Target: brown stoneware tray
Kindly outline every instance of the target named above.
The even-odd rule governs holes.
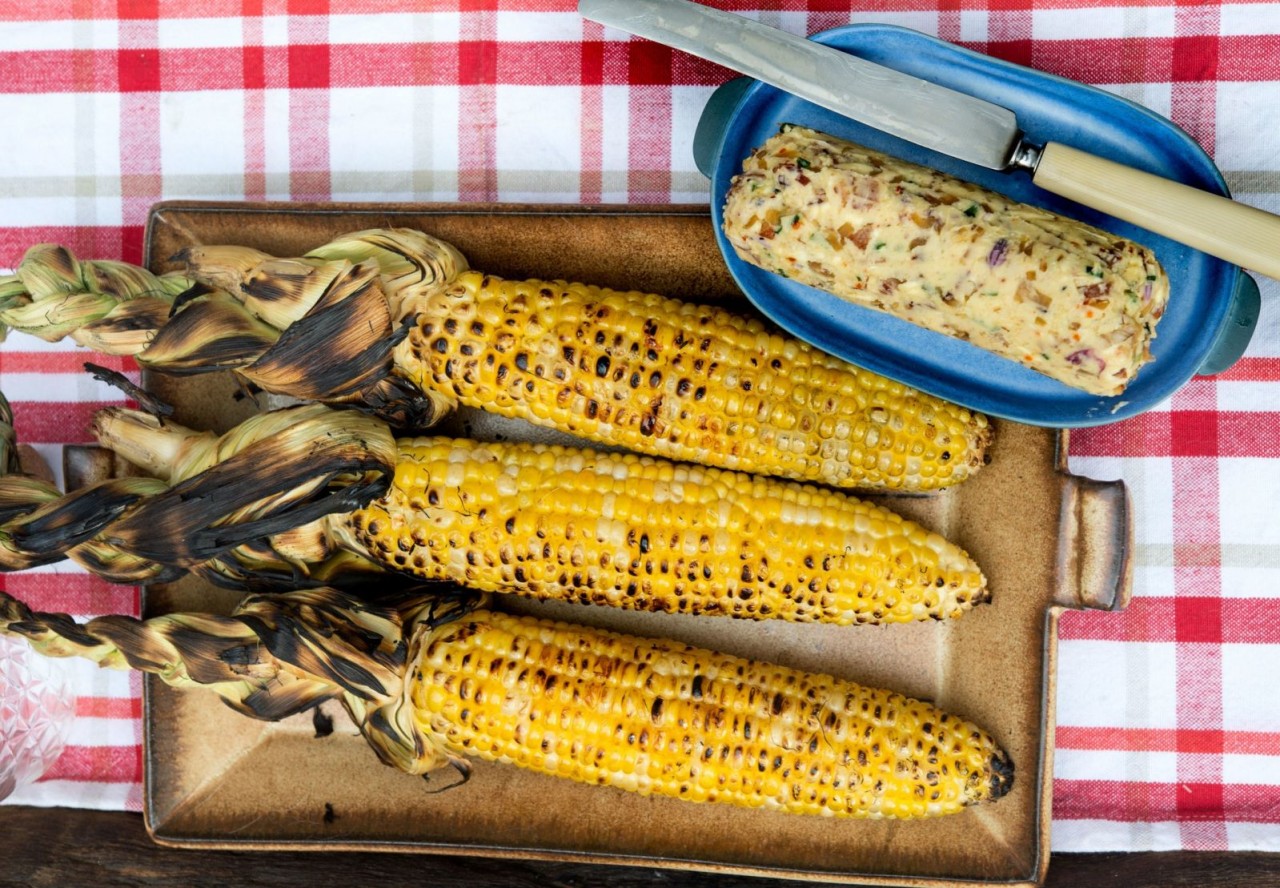
[[[540,607],[508,598],[499,605],[644,634],[667,636],[715,649],[836,675],[926,698],[989,729],[1016,762],[1016,783],[1006,798],[947,817],[913,822],[833,820],[650,798],[479,763],[469,784],[445,790],[450,774],[425,782],[381,765],[335,703],[279,723],[257,723],[234,713],[211,695],[175,692],[156,681],[146,683],[146,819],[153,838],[165,845],[241,849],[385,850],[598,862],[885,885],[955,885],[980,880],[1006,884],[1039,884],[1048,866],[1057,618],[1062,608],[1121,608],[1129,597],[1131,525],[1127,493],[1119,483],[1097,483],[1067,474],[1065,433],[999,421],[989,466],[960,488],[929,496],[880,496],[879,500],[964,546],[986,570],[994,601],[953,622],[884,627],[830,627],[617,612],[589,606]],[[749,309],[721,262],[705,207],[339,206],[165,204],[155,207],[148,225],[148,260],[159,271],[179,248],[192,243],[239,243],[294,256],[342,232],[378,226],[418,227],[459,246],[475,268],[508,277],[567,278]],[[171,380],[155,375],[147,384],[177,407],[179,423],[224,429],[252,410],[226,377]],[[146,590],[147,615],[183,610],[227,610],[239,596],[192,581]],[[450,420],[446,431],[478,437],[556,437],[523,424],[463,411]]]

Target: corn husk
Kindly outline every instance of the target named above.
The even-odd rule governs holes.
[[[315,589],[270,596],[248,595],[232,615],[177,614],[142,620],[113,614],[78,625],[64,615],[37,613],[7,594],[0,593],[0,631],[26,639],[36,651],[48,656],[85,658],[109,668],[137,670],[159,676],[166,683],[179,688],[203,687],[218,693],[232,708],[254,717],[277,720],[323,699],[350,694],[366,700],[381,700],[400,691],[405,661],[401,621],[397,609],[374,606],[332,589]]]
[[[177,296],[192,287],[192,280],[181,274],[155,275],[145,269],[123,262],[104,260],[81,261],[63,247],[50,244],[32,246],[25,254],[14,274],[0,278],[0,340],[10,328],[52,342],[101,322],[119,308],[136,300],[148,300],[148,310],[132,313],[128,341],[132,345],[115,345],[111,324],[85,336],[99,352],[113,354],[134,354],[137,340],[160,329],[157,325],[146,326],[141,320],[145,315],[149,323],[157,319],[156,302],[169,306]]]
[[[175,257],[200,273],[178,272],[161,275],[118,261],[81,261],[63,247],[41,244],[28,251],[15,274],[0,278],[0,340],[10,328],[53,342],[67,336],[98,353],[133,356],[144,369],[183,375],[225,370],[236,373],[249,388],[305,401],[354,406],[401,428],[426,429],[452,409],[452,402],[434,393],[426,394],[395,375],[391,353],[405,333],[385,286],[398,291],[423,278],[427,261],[407,259],[409,247],[426,236],[407,232],[400,250],[395,235],[370,237],[367,243],[354,235],[334,243],[332,257],[280,259],[243,247],[193,247]],[[454,248],[442,245],[442,254],[463,261]]]
[[[414,640],[424,631],[476,608],[485,599],[455,590],[437,590],[403,594],[375,602],[327,587],[245,597],[230,616],[182,612],[143,620],[113,614],[80,624],[64,614],[40,613],[0,591],[0,633],[22,638],[44,656],[85,658],[106,668],[134,670],[155,675],[174,688],[211,690],[239,713],[258,719],[275,721],[306,710],[327,699],[339,699],[382,761],[411,773],[422,773],[426,762],[405,685]]]
[[[276,258],[252,248],[221,245],[196,245],[180,251],[173,259],[183,264],[188,274],[210,286],[241,295],[245,305],[262,319],[283,327],[302,315],[348,267],[370,263],[376,268],[383,293],[392,304],[396,317],[404,294],[417,288],[449,280],[468,267],[467,259],[452,245],[412,228],[364,230],[343,235],[296,258]]]
[[[370,417],[308,405],[255,416],[224,437],[192,431],[136,410],[109,408],[99,413],[95,427],[101,441],[154,473],[155,477],[117,477],[65,495],[46,481],[15,473],[0,476],[0,570],[21,570],[67,558],[117,583],[167,582],[189,572],[214,580],[243,586],[256,582],[258,569],[275,583],[298,582],[314,567],[322,581],[369,569],[358,556],[339,552],[310,527],[329,512],[347,513],[385,492],[393,475],[397,449],[386,425]],[[279,553],[271,540],[282,533]]]

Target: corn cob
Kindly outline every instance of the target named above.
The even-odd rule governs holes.
[[[883,623],[954,617],[990,597],[981,571],[959,547],[886,509],[829,490],[652,458],[556,446],[422,438],[400,441],[395,480],[387,494],[349,515],[328,517],[336,537],[387,568],[431,580],[449,579],[480,590],[637,609],[837,623]]]
[[[636,609],[843,624],[898,622],[955,617],[990,598],[982,572],[962,549],[890,511],[834,491],[641,456],[526,443],[482,443],[441,437],[399,440],[391,489],[351,511],[333,511],[285,542],[278,534],[268,551],[291,553],[293,562],[326,561],[342,550],[389,573],[431,580],[451,580],[479,590]],[[115,407],[100,412],[97,425],[100,438],[123,456],[172,482],[188,485],[249,442],[287,433],[281,452],[296,452],[294,422],[312,423],[316,407],[260,415],[221,439]],[[241,549],[231,581],[243,583],[265,553]],[[156,522],[128,515],[131,527],[148,527],[147,552],[163,551]]]
[[[1012,769],[986,733],[925,703],[837,679],[749,661],[683,645],[482,611],[439,628],[423,639],[408,692],[416,727],[447,754],[461,754],[521,766],[579,781],[693,801],[715,801],[794,813],[847,817],[914,817],[955,812],[967,804],[1005,794]]]
[[[145,367],[181,374],[228,368],[259,389],[303,399],[358,406],[401,428],[423,429],[459,403],[651,455],[844,487],[932,490],[961,482],[982,466],[991,431],[986,418],[849,365],[741,316],[650,294],[618,292],[565,282],[509,281],[466,270],[466,261],[453,247],[419,232],[397,229],[348,234],[297,259],[277,259],[243,247],[190,247],[177,256],[198,286],[152,312],[88,343],[94,347],[134,355]],[[36,247],[13,279],[0,282],[0,293],[36,286],[50,257],[74,262],[66,252]],[[27,330],[52,337],[66,332],[65,323]]]
[[[911,818],[948,814],[1007,795],[1014,779],[1012,762],[984,730],[928,704],[837,678],[772,666],[678,644],[483,610],[466,613],[466,604],[411,597],[389,607],[371,605],[328,589],[246,599],[234,616],[177,615],[141,621],[110,617],[80,627],[57,615],[35,614],[0,592],[0,630],[23,635],[48,654],[87,656],[107,666],[132,666],[157,673],[175,686],[208,686],[243,713],[277,719],[332,696],[341,699],[382,760],[411,773],[426,773],[450,763],[467,773],[466,757],[511,764],[540,773],[674,799],[717,802],[787,813],[838,817]]]
[[[460,403],[644,453],[720,467],[847,487],[931,490],[961,482],[980,466],[989,432],[983,418],[857,368],[767,329],[763,324],[721,310],[642,293],[623,293],[580,284],[531,280],[514,282],[467,270],[452,283],[418,293],[415,324],[394,354],[399,369],[418,387],[456,398]]]
[[[726,194],[723,229],[739,257],[754,265],[983,348],[1086,392],[1110,396],[1119,395],[1151,356],[1150,345],[1169,296],[1169,279],[1151,250],[1083,223],[1017,202],[971,183],[802,127],[788,126],[751,154]]]

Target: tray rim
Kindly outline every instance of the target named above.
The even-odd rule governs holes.
[[[1038,758],[1035,774],[1034,845],[1029,871],[1025,876],[993,880],[967,878],[819,871],[681,858],[502,846],[477,846],[451,842],[308,839],[274,840],[166,835],[163,822],[156,822],[153,753],[157,724],[153,713],[158,677],[143,677],[143,819],[148,836],[158,845],[175,848],[250,851],[363,851],[623,866],[816,882],[923,888],[962,888],[978,884],[1037,886],[1043,884],[1049,867],[1057,668],[1058,618],[1063,611],[1075,608],[1050,599],[1044,610],[1042,637],[1044,654],[1040,680]],[[602,215],[634,217],[659,216],[706,216],[709,208],[700,204],[654,204],[650,205],[485,203],[463,204],[440,202],[400,203],[256,201],[252,202],[180,200],[157,203],[149,212],[143,242],[144,265],[150,259],[154,227],[165,211],[267,215],[279,214],[334,215],[378,212],[397,215]],[[1069,428],[1054,429],[1052,465],[1056,476],[1063,481],[1081,477],[1070,473],[1067,463]],[[146,609],[146,590],[142,590],[142,606]]]

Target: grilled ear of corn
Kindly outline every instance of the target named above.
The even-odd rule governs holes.
[[[928,704],[840,679],[750,661],[678,644],[482,610],[468,613],[457,602],[418,597],[379,607],[326,588],[246,599],[234,616],[175,615],[140,621],[116,616],[79,626],[58,615],[37,614],[0,592],[0,631],[22,635],[47,654],[86,656],[104,665],[147,670],[180,687],[207,686],[240,711],[262,718],[281,718],[331,696],[341,699],[383,760],[416,774],[473,757],[638,793],[822,816],[912,818],[947,814],[1005,795],[1012,786],[1013,766],[986,731]]]
[[[387,494],[350,514],[326,518],[339,540],[387,568],[427,579],[449,579],[480,590],[636,609],[836,623],[883,623],[954,617],[990,597],[981,571],[961,548],[886,509],[826,489],[634,455],[524,443],[487,443],[439,438],[401,439],[395,479]]]
[[[459,403],[639,452],[720,467],[847,487],[932,490],[961,482],[982,466],[991,431],[984,417],[861,370],[733,313],[649,294],[619,292],[565,282],[509,281],[469,270],[456,248],[418,231],[388,228],[347,234],[296,259],[279,259],[243,246],[193,246],[176,255],[187,272],[159,279],[123,264],[119,275],[145,290],[105,318],[112,297],[64,249],[33,247],[17,275],[0,280],[0,324],[16,323],[35,334],[54,339],[70,331],[92,348],[134,355],[146,367],[178,374],[226,368],[266,392],[363,408],[400,428],[423,429]],[[55,280],[60,307],[35,309],[46,280]],[[172,293],[195,280],[199,286]]]
[[[981,466],[991,431],[984,417],[869,373],[731,312],[650,294],[615,291],[563,281],[510,281],[469,269],[454,247],[416,231],[398,229],[352,233],[297,260],[274,260],[250,249],[200,246],[178,254],[192,277],[233,291],[274,294],[305,273],[287,274],[290,261],[307,270],[323,257],[375,262],[410,331],[393,355],[397,374],[444,403],[457,403],[575,434],[598,442],[683,461],[848,487],[932,490],[963,481]]]
[[[636,609],[843,624],[897,622],[955,617],[990,597],[981,571],[962,549],[889,511],[831,490],[634,455],[525,443],[487,443],[441,438],[399,440],[394,478],[385,494],[349,511],[335,511],[287,539],[278,533],[267,547],[241,547],[207,568],[239,583],[252,573],[295,582],[310,562],[324,562],[317,575],[330,578],[334,552],[355,553],[360,567],[376,564],[387,573],[429,580],[451,580],[479,590]],[[271,452],[294,452],[310,428],[323,408],[315,406],[255,416],[247,433],[237,429],[218,439],[117,407],[102,411],[97,424],[101,439],[127,458],[175,484],[188,485],[256,441],[275,436],[285,442]],[[288,553],[293,570],[270,566]],[[156,553],[163,547],[152,538],[145,551]],[[327,468],[318,461],[312,471],[321,476]]]
[[[848,681],[745,660],[683,645],[482,611],[436,629],[421,640],[406,690],[418,730],[428,748],[521,766],[583,782],[613,786],[644,794],[824,816],[909,818],[956,812],[966,805],[1006,794],[1013,774],[1008,760],[986,733],[927,704],[889,692],[864,688]]]

